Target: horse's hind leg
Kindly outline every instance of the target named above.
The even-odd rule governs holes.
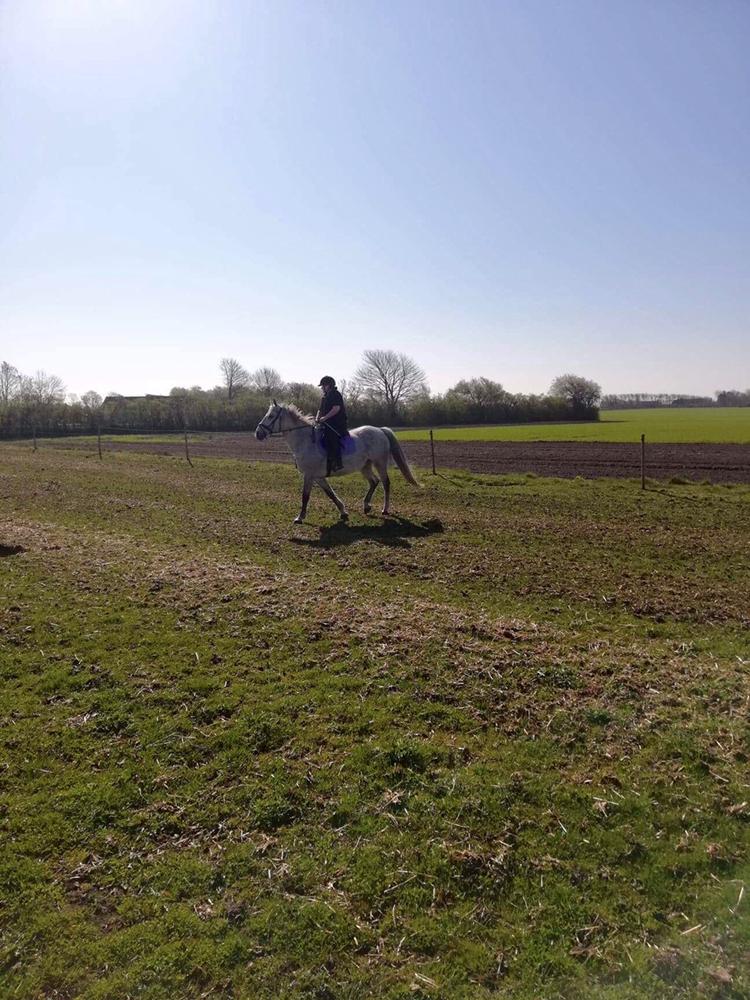
[[[371,512],[371,503],[372,497],[379,483],[379,479],[375,475],[372,468],[372,462],[366,462],[361,471],[363,477],[367,480],[369,487],[363,503],[364,514]]]
[[[340,519],[343,521],[347,521],[349,517],[344,504],[331,487],[326,478],[320,477],[316,481],[325,494],[331,499],[338,509],[340,514]]]
[[[302,502],[301,509],[299,515],[294,519],[294,523],[298,524],[303,522],[306,516],[313,480],[307,477],[305,477],[303,481]]]
[[[390,479],[388,473],[388,462],[386,457],[384,460],[375,462],[377,470],[380,476],[384,491],[384,504],[382,513],[385,517],[390,513],[389,509],[390,497]]]

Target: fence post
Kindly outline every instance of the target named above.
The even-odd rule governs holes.
[[[641,434],[641,489],[645,491],[645,434]]]
[[[433,429],[431,427],[429,432],[430,438],[431,454],[432,464],[432,475],[436,475],[435,457],[434,444]]]
[[[98,454],[100,461],[103,460],[101,444],[101,423],[99,419],[97,422],[97,436]]]

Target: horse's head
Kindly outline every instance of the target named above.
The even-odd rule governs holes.
[[[280,429],[280,422],[285,408],[278,404],[274,398],[263,418],[256,427],[255,435],[257,440],[261,441],[274,432]]]

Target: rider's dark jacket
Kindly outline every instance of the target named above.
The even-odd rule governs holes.
[[[348,435],[347,415],[342,395],[337,388],[333,387],[323,394],[321,401],[319,411],[321,415],[327,414],[333,406],[339,406],[339,412],[334,416],[327,419],[326,424],[333,428],[341,436]]]

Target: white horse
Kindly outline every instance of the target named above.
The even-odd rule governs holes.
[[[300,512],[293,523],[300,523],[304,521],[313,484],[317,484],[338,508],[342,522],[348,520],[348,514],[344,504],[328,483],[326,476],[327,460],[326,451],[313,418],[304,414],[293,405],[285,406],[273,401],[254,434],[259,441],[273,435],[285,435],[297,467],[303,477],[302,503]],[[363,426],[351,431],[349,436],[342,439],[342,469],[331,474],[342,475],[359,471],[370,484],[364,500],[364,513],[370,513],[371,499],[379,483],[382,482],[385,496],[382,514],[389,515],[390,483],[388,472],[389,458],[393,460],[409,483],[418,486],[403,451],[391,429]]]

